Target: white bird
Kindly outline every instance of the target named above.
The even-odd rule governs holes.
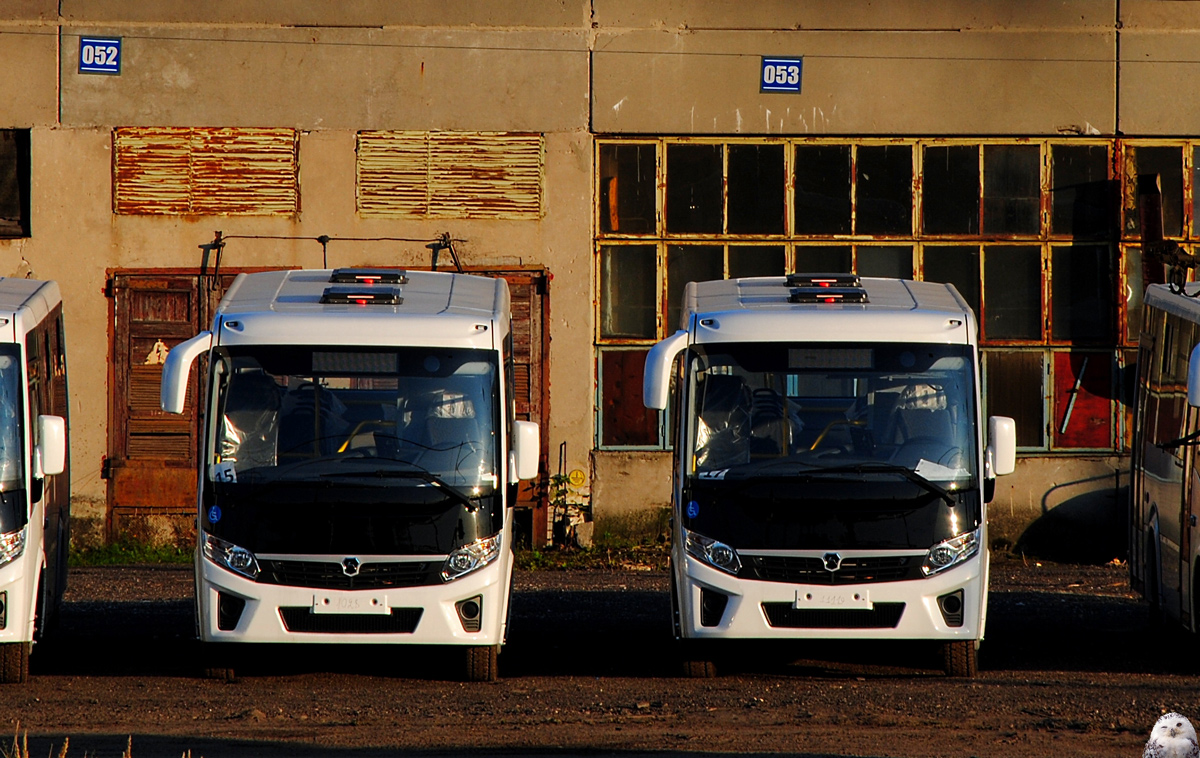
[[[1178,713],[1172,712],[1160,717],[1153,728],[1151,735],[1144,749],[1143,758],[1200,758],[1200,748],[1194,728],[1187,718]]]

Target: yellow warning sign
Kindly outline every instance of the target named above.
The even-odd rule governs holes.
[[[586,482],[586,475],[582,470],[574,469],[568,475],[568,481],[571,486],[578,487],[583,486]]]

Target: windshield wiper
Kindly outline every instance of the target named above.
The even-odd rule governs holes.
[[[447,483],[436,475],[426,470],[418,468],[400,470],[377,468],[373,470],[328,472],[320,475],[324,478],[352,478],[359,477],[420,479],[445,492],[472,511],[479,507],[479,502],[468,497],[455,487]]]
[[[930,492],[937,495],[949,505],[953,506],[956,502],[955,498],[949,491],[909,468],[900,465],[878,462],[862,462],[862,463],[816,469],[804,472],[804,476],[822,474],[857,473],[893,473],[898,474]]]

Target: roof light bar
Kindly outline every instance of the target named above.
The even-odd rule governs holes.
[[[788,303],[865,303],[869,302],[866,291],[862,289],[825,287],[819,286],[793,289],[788,299]]]
[[[860,277],[854,274],[810,274],[795,273],[787,275],[787,287],[825,287],[862,288]]]
[[[387,305],[399,305],[403,303],[399,288],[395,287],[381,287],[370,284],[359,284],[359,286],[334,286],[326,288],[320,299],[320,303],[325,304]]]
[[[383,284],[404,284],[408,281],[405,271],[392,269],[360,268],[339,268],[332,272],[329,281],[333,283]]]

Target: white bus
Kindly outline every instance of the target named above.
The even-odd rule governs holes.
[[[198,635],[209,651],[208,676],[231,678],[238,643],[429,644],[458,646],[466,680],[495,679],[498,651],[505,638],[512,572],[512,507],[518,481],[538,474],[538,425],[515,419],[509,292],[505,280],[458,274],[377,269],[276,271],[238,276],[219,305],[210,330],[172,348],[163,368],[162,408],[182,413],[190,386],[201,392],[204,415],[198,483],[198,547],[195,560]],[[192,361],[205,354],[209,373],[203,385],[189,378]]]
[[[67,383],[62,303],[57,283],[5,277],[0,280],[0,683],[26,682],[32,645],[54,622],[66,588],[70,517],[70,488],[66,443]]]
[[[990,418],[988,448],[982,438],[977,330],[974,314],[952,286],[934,283],[838,276],[792,276],[689,283],[684,296],[682,329],[652,348],[645,363],[644,398],[646,407],[673,410],[674,469],[671,589],[675,637],[682,639],[686,675],[713,676],[719,639],[918,639],[942,642],[948,675],[973,676],[986,619],[988,562],[986,506],[997,474],[1009,474],[1015,466],[1015,428],[1011,418]]]
[[[1200,283],[1186,284],[1186,295],[1165,284],[1150,285],[1145,292],[1139,348],[1131,464],[1129,562],[1132,587],[1147,599],[1155,613],[1194,631],[1200,630],[1197,608],[1200,573],[1200,539],[1197,535],[1197,518],[1200,513],[1200,467],[1196,458],[1200,436],[1200,313]]]

